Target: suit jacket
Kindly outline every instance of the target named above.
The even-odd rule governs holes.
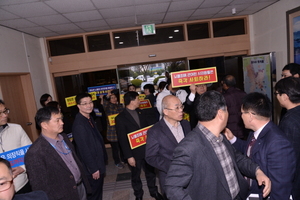
[[[16,194],[13,199],[14,200],[49,200],[49,199],[46,193],[42,191],[35,191],[31,192],[23,194]]]
[[[42,190],[47,193],[50,200],[79,200],[75,179],[74,179],[73,175],[63,160],[57,152],[45,138],[41,135],[30,147],[25,156],[25,163],[30,183],[33,191],[38,190]],[[72,154],[80,170],[82,179],[88,193],[91,191],[87,178],[84,173],[83,167],[76,154],[73,146],[65,134],[62,134],[65,142],[72,152]]]
[[[256,141],[252,147],[250,156],[253,161],[258,164],[263,172],[270,178],[272,185],[272,190],[270,196],[272,200],[288,200],[291,194],[292,188],[292,182],[294,177],[295,169],[295,156],[294,151],[291,144],[287,138],[284,134],[274,123],[270,121],[262,130],[259,135]],[[247,150],[252,137],[254,136],[252,131],[249,136],[247,141],[245,141],[238,139],[233,145],[236,149],[242,152],[246,155]],[[262,188],[258,186],[257,182],[253,181],[250,189],[252,193],[262,194]]]
[[[148,130],[147,134],[146,153],[146,162],[159,170],[159,178],[162,187],[164,184],[164,180],[172,160],[174,149],[177,147],[178,143],[176,139],[167,125],[163,118]],[[184,134],[185,135],[191,131],[189,122],[185,120],[180,121]]]
[[[106,172],[106,167],[107,155],[103,139],[93,119],[91,117],[91,121],[94,127],[92,127],[87,118],[80,113],[78,113],[74,121],[73,126],[73,136],[77,153],[84,166],[85,172],[87,176],[91,176],[94,173],[99,170],[101,175]]]
[[[168,198],[174,200],[191,200],[189,199],[198,200],[198,199],[205,200],[232,200],[228,184],[227,183],[223,169],[215,152],[209,141],[207,139],[197,126],[183,139],[175,149],[173,159],[166,177],[165,184],[166,193]],[[238,196],[238,199],[246,199],[248,195],[248,186],[247,182],[241,173],[242,173],[254,179],[257,165],[244,155],[234,149],[226,138],[224,137],[223,143],[227,148],[233,162],[233,166],[236,174],[240,189]]]
[[[133,157],[136,159],[144,159],[145,157],[145,145],[143,145],[134,149],[131,149],[127,135],[127,134],[145,127],[149,126],[151,124],[148,124],[145,116],[142,110],[138,109],[135,110],[137,111],[139,118],[140,122],[140,126],[137,124],[131,115],[127,110],[126,107],[115,119],[116,123],[116,127],[118,139],[120,145],[124,155],[124,158],[127,159],[131,157]]]

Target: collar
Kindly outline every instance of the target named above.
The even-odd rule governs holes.
[[[168,127],[171,129],[172,127],[177,128],[181,126],[180,122],[175,123],[178,125],[176,126],[175,126],[170,123],[164,118],[163,119]]]
[[[256,140],[260,134],[262,130],[270,121],[269,121],[261,127],[253,133],[255,138]]]
[[[5,124],[0,127],[0,132],[2,132],[7,126],[8,128],[8,124]]]
[[[56,145],[57,142],[62,142],[63,141],[63,137],[59,134],[58,135],[58,139],[53,139],[46,136],[42,133],[42,135],[47,141],[53,145]]]

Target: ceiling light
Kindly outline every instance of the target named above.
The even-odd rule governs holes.
[[[119,36],[115,36],[115,39],[119,39],[120,37]]]
[[[179,30],[174,30],[174,32],[179,32]]]
[[[172,37],[174,36],[169,36],[170,39],[174,38]]]
[[[119,42],[119,44],[123,44],[123,42]]]

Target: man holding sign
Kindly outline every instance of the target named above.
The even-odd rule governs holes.
[[[4,101],[0,100],[0,152],[0,156],[4,158],[5,159],[10,159],[5,157],[5,152],[13,150],[32,144],[31,140],[29,138],[26,133],[20,125],[11,123],[7,123],[9,111],[11,111],[5,106]],[[25,167],[24,162],[21,162],[24,164],[14,167],[16,166],[12,165],[12,170],[14,178],[14,184],[17,194],[26,193],[31,191],[31,188],[28,181],[27,175],[25,171]],[[25,158],[23,157],[22,157],[22,161]]]
[[[124,96],[124,102],[126,107],[116,118],[116,127],[118,139],[125,158],[128,162],[130,166],[131,172],[131,179],[133,190],[137,200],[141,200],[143,196],[142,182],[140,176],[142,167],[144,170],[146,175],[147,183],[149,190],[151,196],[158,200],[163,199],[163,198],[158,192],[158,190],[155,184],[156,177],[154,168],[148,164],[145,160],[145,137],[144,130],[140,131],[137,130],[143,129],[149,125],[143,112],[139,108],[140,101],[139,96],[137,92],[129,91]]]

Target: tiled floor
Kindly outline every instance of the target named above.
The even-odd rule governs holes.
[[[130,179],[128,180],[120,181],[116,181],[117,177],[118,174],[127,173],[131,172],[126,164],[124,169],[118,169],[114,164],[114,162],[112,158],[111,148],[107,146],[106,150],[109,158],[108,163],[106,167],[106,176],[104,180],[103,196],[103,200],[135,200],[135,195],[134,197],[132,186],[131,188],[131,183]],[[141,178],[142,176],[143,187],[144,193],[143,200],[155,200],[150,195],[147,187],[144,173],[142,170]],[[156,182],[158,187],[159,186],[158,182],[158,178]]]

